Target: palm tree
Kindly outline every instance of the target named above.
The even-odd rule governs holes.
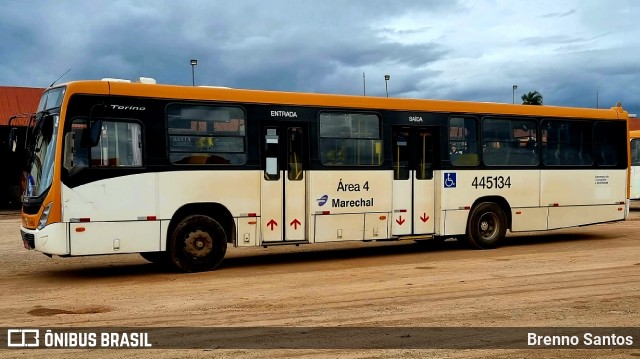
[[[522,101],[523,101],[522,105],[542,105],[543,103],[543,96],[537,91],[531,91],[521,96]]]

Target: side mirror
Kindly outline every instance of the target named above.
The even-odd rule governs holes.
[[[98,145],[101,136],[102,128],[102,123],[101,119],[96,121],[92,122],[90,128],[90,147],[94,147]]]
[[[17,146],[17,136],[16,131],[17,133],[17,128],[14,127],[10,129],[8,145],[9,145],[9,151],[12,152],[16,152]]]

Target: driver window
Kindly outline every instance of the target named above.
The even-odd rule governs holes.
[[[89,129],[90,125],[88,120],[83,119],[73,121],[71,129],[73,134],[72,168],[95,167],[138,167],[142,166],[142,137],[140,124],[132,122],[128,122],[102,121],[102,128],[99,140],[98,145],[90,148]]]

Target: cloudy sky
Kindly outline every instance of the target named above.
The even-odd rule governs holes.
[[[195,70],[195,85],[213,85],[243,88],[362,95],[365,89],[368,96],[385,96],[384,74],[389,74],[388,89],[389,97],[403,97],[512,102],[512,85],[517,85],[516,103],[524,92],[536,90],[543,94],[545,104],[587,107],[610,107],[621,99],[625,108],[634,113],[640,112],[640,0],[540,0],[536,1],[462,0],[225,0],[112,0],[108,1],[86,0],[0,0],[0,86],[46,87],[69,69],[62,82],[81,79],[154,77],[159,83],[192,85],[191,59],[199,60]]]

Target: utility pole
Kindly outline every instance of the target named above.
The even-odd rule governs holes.
[[[365,72],[363,72],[363,96],[366,96],[366,87]]]

